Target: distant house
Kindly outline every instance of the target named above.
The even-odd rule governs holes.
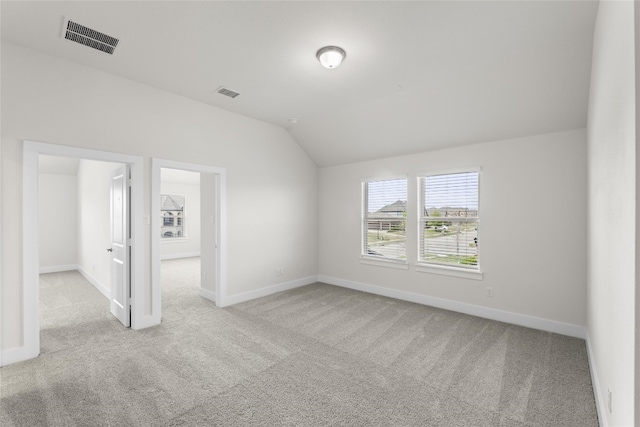
[[[386,214],[390,216],[406,217],[406,201],[399,200],[391,204],[385,206],[377,211],[376,211],[375,215],[382,214]]]
[[[369,215],[368,224],[368,230],[374,230],[387,231],[393,229],[404,228],[404,223],[406,220],[406,201],[398,200],[397,201],[385,206],[373,213]]]
[[[443,207],[439,208],[428,208],[425,216],[438,217],[477,217],[478,213],[478,209],[472,209],[457,207]]]
[[[171,238],[184,237],[184,213],[185,197],[181,195],[161,195],[161,213],[162,217],[161,238]]]
[[[387,231],[393,229],[404,228],[404,221],[406,221],[406,201],[398,200],[385,206],[373,213],[369,214],[368,221],[368,230],[374,230]],[[477,217],[478,211],[474,209],[463,208],[459,207],[442,207],[438,208],[428,208],[425,213],[425,216],[434,218],[439,221],[436,225],[451,224],[446,222],[445,218],[472,218]],[[426,225],[433,226],[431,221]]]

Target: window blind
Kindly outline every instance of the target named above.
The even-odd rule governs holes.
[[[371,181],[364,181],[362,191],[363,196],[362,251],[362,256],[397,261],[406,261],[406,217],[407,183],[406,178],[389,180]]]
[[[469,172],[423,176],[418,178],[420,192],[419,247],[418,262],[424,264],[433,264],[451,266],[479,270],[478,252],[479,198],[479,174],[476,170]]]

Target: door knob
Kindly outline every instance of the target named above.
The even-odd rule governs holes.
[[[106,248],[107,252],[112,252],[112,248],[107,248],[107,250]]]

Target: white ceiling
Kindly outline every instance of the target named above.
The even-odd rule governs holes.
[[[381,1],[215,2],[209,1],[1,2],[2,39],[284,127],[320,167],[480,142],[586,127],[592,43],[597,1],[512,1]],[[60,38],[63,16],[120,39],[116,53],[112,56]],[[345,48],[348,57],[338,69],[324,70],[315,58],[316,51],[327,44]],[[213,92],[221,85],[241,93],[235,100]],[[287,121],[294,116],[298,121],[294,127]]]

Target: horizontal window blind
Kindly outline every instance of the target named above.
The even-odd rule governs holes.
[[[161,239],[182,238],[186,237],[185,220],[185,195],[171,195],[161,194],[161,216],[162,220],[161,235]]]
[[[420,202],[421,210],[419,222],[419,263],[444,265],[479,270],[478,246],[479,204],[479,172],[468,172],[423,176],[419,178],[418,183],[420,190]]]
[[[362,234],[362,256],[399,261],[406,261],[406,215],[407,185],[406,178],[399,179],[364,182],[362,187],[363,201],[362,209],[363,213]]]

